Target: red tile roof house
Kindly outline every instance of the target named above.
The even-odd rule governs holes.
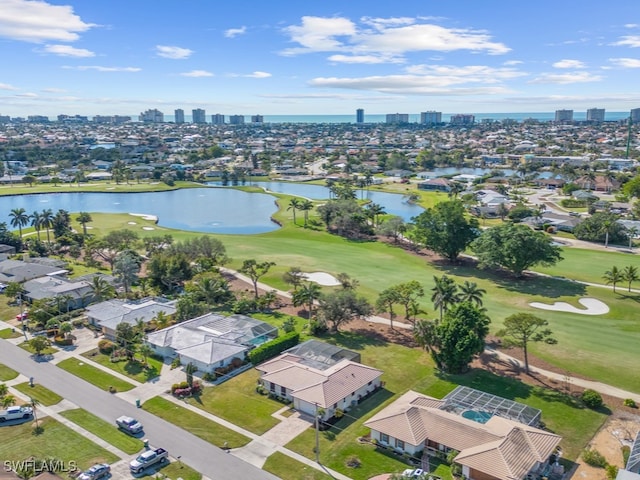
[[[562,439],[558,435],[494,414],[487,419],[488,415],[483,419],[487,423],[481,423],[464,417],[458,413],[442,409],[445,402],[413,391],[409,391],[363,424],[371,429],[371,439],[402,453],[406,452],[419,457],[423,452],[434,454],[441,452],[445,454],[452,450],[459,451],[454,461],[461,465],[463,477],[472,480],[521,480],[542,475],[550,477],[563,468],[559,464],[551,465],[549,459]]]
[[[328,420],[335,416],[337,410],[347,411],[369,395],[381,387],[381,370],[360,364],[346,358],[341,358],[334,362],[309,362],[305,357],[286,352],[281,355],[256,367],[261,374],[260,383],[270,392],[293,403],[293,407],[298,411],[315,417],[316,413],[321,408],[321,420]]]

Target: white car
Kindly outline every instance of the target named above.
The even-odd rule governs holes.
[[[33,408],[26,406],[12,406],[4,410],[0,410],[0,422],[21,419],[27,419],[33,415]]]
[[[426,472],[422,469],[407,469],[403,471],[402,476],[404,478],[421,479]]]

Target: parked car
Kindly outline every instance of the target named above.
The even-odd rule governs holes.
[[[414,479],[420,479],[424,478],[424,474],[426,473],[423,469],[417,468],[419,469],[407,469],[403,471],[402,476],[403,478]]]
[[[158,448],[143,452],[135,459],[130,462],[130,471],[135,474],[140,473],[149,467],[158,463],[162,464],[168,462],[168,452],[162,448]]]
[[[110,474],[110,466],[107,464],[95,464],[87,470],[81,473],[77,478],[79,480],[97,480],[105,477]]]
[[[116,424],[119,428],[127,433],[131,434],[135,434],[140,433],[143,429],[142,424],[135,419],[131,417],[126,416],[122,416],[116,419]]]
[[[33,414],[33,408],[26,406],[11,406],[4,410],[0,410],[0,422],[11,421],[9,420],[25,419],[30,418]]]

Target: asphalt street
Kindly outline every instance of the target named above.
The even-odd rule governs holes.
[[[247,480],[277,480],[277,477],[235,457],[176,426],[140,409],[116,396],[102,390],[47,362],[37,362],[24,350],[0,338],[0,363],[10,367],[28,377],[34,377],[34,382],[51,390],[77,405],[111,423],[120,415],[128,415],[138,419],[144,426],[145,437],[152,446],[165,448],[173,458],[181,456],[181,461],[213,480],[226,480],[236,478]]]

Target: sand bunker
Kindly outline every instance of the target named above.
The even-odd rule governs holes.
[[[155,228],[154,227],[144,226],[142,228],[143,230],[150,231],[155,230]]]
[[[138,223],[136,222],[131,221],[126,223],[129,225],[135,225]]]
[[[158,217],[154,215],[145,214],[137,213],[129,213],[129,215],[139,217],[145,220],[157,222],[158,221]]]
[[[336,286],[341,284],[333,275],[323,272],[313,272],[311,273],[304,273],[303,277],[310,281],[318,284],[324,286]]]
[[[577,301],[587,309],[578,308],[565,302],[556,302],[551,305],[537,302],[533,302],[529,304],[532,307],[540,309],[573,313],[588,315],[602,315],[609,312],[609,307],[601,301],[594,298],[581,298]]]

